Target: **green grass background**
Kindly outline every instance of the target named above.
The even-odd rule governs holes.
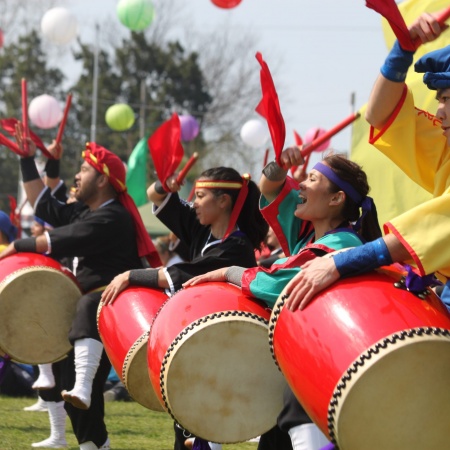
[[[105,419],[109,433],[112,450],[173,450],[174,439],[173,422],[169,414],[153,412],[134,402],[115,401],[106,403],[105,407],[106,411]],[[23,411],[23,407],[32,405],[36,400],[32,398],[17,398],[0,395],[0,450],[24,450],[31,449],[31,443],[46,439],[50,434],[50,428],[47,412],[29,412]],[[257,450],[257,443],[244,443],[223,445],[223,450]],[[72,431],[70,421],[66,418],[66,435],[69,449],[74,450],[79,448]]]

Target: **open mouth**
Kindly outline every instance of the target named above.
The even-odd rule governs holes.
[[[305,197],[300,194],[299,195],[299,204],[305,204],[307,201],[306,197]]]

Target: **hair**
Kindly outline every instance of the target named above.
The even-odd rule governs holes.
[[[349,183],[363,198],[367,196],[370,190],[366,174],[359,165],[351,161],[342,154],[330,154],[323,159],[341,179]],[[373,208],[366,213],[361,222],[361,227],[358,233],[367,241],[371,241],[377,238],[381,237],[382,233],[378,221],[377,211],[374,204]],[[346,198],[342,211],[343,217],[350,222],[356,222],[360,217],[360,206],[353,201],[348,194]],[[334,183],[330,180],[331,192],[337,192],[341,189]]]
[[[246,234],[255,249],[260,249],[263,242],[267,234],[269,226],[263,217],[259,208],[260,190],[251,179],[248,184],[248,193],[237,220],[237,224],[240,230]],[[235,169],[226,167],[218,167],[209,169],[201,173],[199,179],[231,181],[242,182],[242,176]],[[229,189],[220,188],[211,190],[216,197],[225,194],[230,195],[233,208],[237,199],[240,189]]]

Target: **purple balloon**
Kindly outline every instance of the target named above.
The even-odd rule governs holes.
[[[181,128],[181,140],[187,142],[192,140],[198,135],[200,128],[198,121],[194,117],[190,115],[181,115],[179,116]]]

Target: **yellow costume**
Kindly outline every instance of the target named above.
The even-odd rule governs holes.
[[[377,130],[372,127],[370,134],[370,143],[387,156],[416,183],[431,193],[433,198],[413,208],[388,222],[384,226],[385,233],[394,233],[408,250],[422,275],[435,272],[450,279],[450,248],[448,244],[450,236],[450,151],[439,120],[432,114],[414,107],[413,95],[406,87],[404,93],[395,111],[383,129]]]

